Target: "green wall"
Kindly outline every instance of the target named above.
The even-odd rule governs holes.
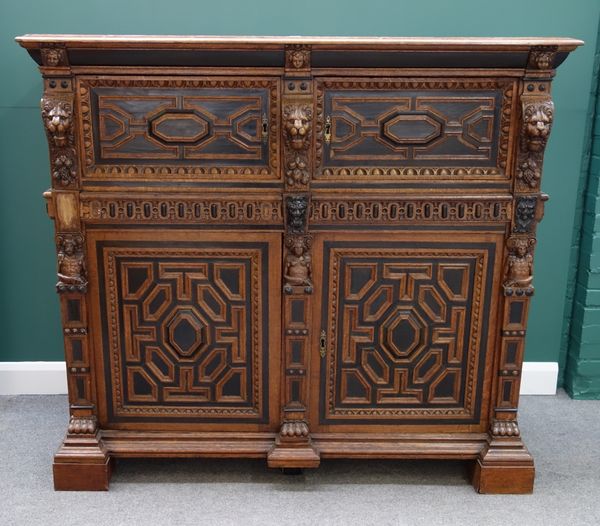
[[[536,256],[536,294],[533,304],[528,335],[526,359],[530,361],[558,361],[576,205],[577,184],[580,171],[600,7],[598,0],[551,0],[487,2],[480,0],[424,0],[412,2],[394,0],[346,1],[306,0],[293,3],[279,0],[253,1],[241,0],[204,3],[192,0],[131,0],[127,1],[19,0],[0,4],[0,54],[3,74],[0,83],[0,172],[2,179],[0,198],[0,288],[2,295],[0,306],[0,361],[35,360],[62,360],[57,298],[54,292],[55,260],[51,225],[45,216],[41,193],[49,184],[47,152],[38,110],[41,82],[35,64],[13,41],[14,36],[25,33],[247,34],[454,36],[569,36],[585,40],[587,45],[574,53],[561,67],[554,85],[555,125],[547,151],[543,189],[551,195],[544,221],[539,230],[539,243]]]
[[[578,236],[573,244],[578,247],[577,262],[571,265],[571,270],[578,269],[568,287],[568,298],[572,293],[570,322],[568,326],[567,354],[561,347],[561,358],[565,359],[564,387],[571,396],[577,398],[600,398],[600,85],[600,45],[597,45],[594,70],[595,76],[590,100],[588,125],[589,141],[583,157],[581,182],[577,205],[581,208]]]

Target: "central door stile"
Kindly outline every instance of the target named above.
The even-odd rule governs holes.
[[[310,344],[312,337],[312,302],[313,286],[312,247],[313,237],[309,231],[310,199],[310,183],[313,165],[312,153],[313,137],[313,92],[310,65],[310,46],[290,45],[286,47],[286,62],[283,80],[282,115],[282,165],[284,185],[283,198],[285,222],[282,287],[284,291],[282,305],[283,329],[281,426],[274,445],[268,455],[268,467],[287,468],[310,468],[319,466],[320,456],[312,445],[308,417]]]

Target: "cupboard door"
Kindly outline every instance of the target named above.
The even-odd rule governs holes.
[[[335,186],[341,184],[375,186],[383,181],[392,182],[409,181],[417,187],[428,187],[437,182],[461,184],[471,181],[506,184],[510,178],[506,168],[510,165],[510,119],[515,110],[516,83],[511,79],[425,79],[407,78],[383,79],[355,78],[351,79],[325,78],[318,80],[316,88],[316,129],[321,130],[317,135],[315,184],[322,186]]]
[[[82,124],[81,143],[84,149],[83,184],[90,186],[131,186],[137,183],[141,186],[155,185],[166,186],[184,182],[188,186],[212,181],[236,183],[275,183],[280,180],[278,165],[278,115],[279,79],[272,77],[251,78],[205,77],[187,77],[83,76],[78,79],[79,99]]]
[[[318,397],[315,388],[312,408],[314,429],[325,431],[350,426],[363,430],[380,425],[417,426],[447,424],[466,431],[484,429],[489,399],[484,385],[488,383],[494,344],[497,289],[502,253],[502,234],[462,233],[453,232],[453,242],[444,241],[447,235],[403,232],[399,234],[343,234],[318,234],[315,247],[319,299],[315,318],[320,320],[325,346],[315,341],[313,357],[313,378],[319,382]]]
[[[153,429],[175,423],[202,424],[203,430],[216,422],[219,429],[271,430],[277,423],[280,351],[280,235],[268,233],[224,233],[189,231],[106,231],[94,229],[88,233],[88,249],[93,266],[90,273],[90,289],[101,309],[93,327],[98,373],[97,383],[102,391],[100,413],[103,427],[137,428],[152,422]]]

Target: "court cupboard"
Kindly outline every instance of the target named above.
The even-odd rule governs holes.
[[[373,38],[26,35],[17,39],[39,65],[43,77],[42,120],[48,138],[52,187],[44,194],[56,234],[58,279],[69,386],[70,421],[65,439],[54,459],[55,489],[107,490],[114,457],[260,457],[278,469],[315,468],[327,458],[450,458],[472,460],[474,488],[483,493],[532,492],[535,465],[520,436],[517,413],[536,233],[547,197],[540,189],[544,151],[555,116],[550,87],[555,70],[582,41],[568,39]]]

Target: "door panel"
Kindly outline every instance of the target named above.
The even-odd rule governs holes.
[[[91,293],[98,296],[102,313],[94,328],[99,370],[98,383],[107,393],[98,399],[107,403],[100,411],[104,426],[134,428],[148,422],[177,423],[219,423],[219,429],[225,429],[228,424],[256,430],[274,427],[278,407],[272,407],[279,391],[280,236],[276,234],[244,233],[242,241],[239,234],[171,231],[161,239],[161,232],[89,230],[88,250],[95,267],[91,273]]]
[[[84,184],[109,180],[113,182],[156,181],[164,185],[178,181],[210,180],[248,182],[278,181],[278,136],[277,131],[279,82],[277,78],[264,78],[188,77],[182,78],[154,77],[82,77],[78,80],[82,120],[82,143],[85,151]]]
[[[416,425],[445,424],[471,431],[482,425],[482,415],[487,415],[487,399],[483,399],[484,383],[488,381],[495,333],[489,322],[495,319],[497,294],[493,284],[498,278],[501,256],[502,234],[453,233],[453,242],[446,242],[440,233],[404,233],[398,234],[366,234],[318,234],[314,250],[323,258],[318,264],[319,300],[315,314],[327,336],[324,356],[313,353],[316,372],[312,377],[319,381],[318,404],[313,400],[313,423],[321,430],[333,430],[337,426],[357,426],[362,430],[382,424]]]
[[[492,80],[469,79],[448,81],[436,79],[320,79],[317,83],[317,129],[324,131],[317,136],[315,183],[345,182],[350,183],[378,184],[381,180],[396,181],[403,179],[459,182],[466,179],[486,179],[497,182],[507,181],[509,161],[509,126],[514,107],[515,80],[506,79]]]

